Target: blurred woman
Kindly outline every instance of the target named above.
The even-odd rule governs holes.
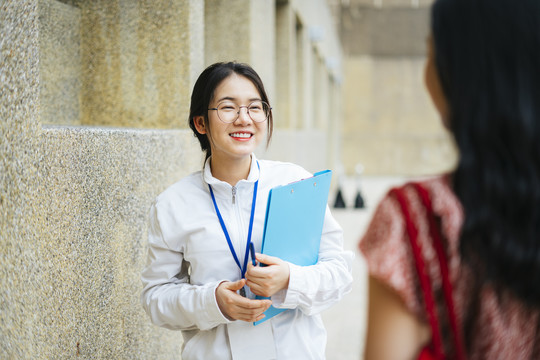
[[[540,1],[534,0],[436,0],[432,7],[425,80],[427,89],[443,122],[453,135],[459,151],[457,168],[450,174],[418,182],[428,193],[442,234],[452,292],[453,307],[461,351],[455,347],[448,321],[441,321],[440,329],[445,355],[449,358],[492,359],[540,359]],[[371,223],[359,245],[367,260],[370,273],[369,320],[365,359],[415,359],[434,335],[429,322],[406,228],[407,224],[398,200],[390,192],[378,206]],[[418,241],[432,287],[437,310],[441,310],[444,299],[439,265],[421,199],[413,183],[400,188],[409,207],[413,225],[418,230]]]

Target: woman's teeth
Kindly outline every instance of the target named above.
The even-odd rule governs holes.
[[[249,133],[233,133],[229,135],[232,137],[247,138],[249,138],[253,135]]]

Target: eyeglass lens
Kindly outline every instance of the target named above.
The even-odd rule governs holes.
[[[241,108],[246,108],[247,112],[251,119],[255,122],[262,122],[268,119],[270,106],[268,104],[262,101],[256,101],[251,103],[247,106],[239,106],[232,102],[224,102],[219,104],[217,108],[217,112],[219,117],[223,122],[227,123],[231,123],[235,121],[239,116]]]

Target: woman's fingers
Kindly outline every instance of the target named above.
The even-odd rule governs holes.
[[[224,286],[229,289],[233,291],[237,291],[244,287],[246,281],[245,279],[241,279],[234,282],[223,282]],[[220,285],[221,287],[221,284]]]
[[[236,320],[241,320],[250,322],[257,321],[261,316],[267,310],[271,303],[269,300],[254,300],[242,298],[244,300],[234,305],[232,310]]]
[[[278,258],[262,254],[257,254],[256,257],[258,261],[268,265],[266,266],[253,266],[249,263],[246,275],[246,285],[250,287],[251,291],[255,294],[260,296],[269,297],[273,295],[280,290],[288,288],[289,278],[290,272],[288,263]]]
[[[242,288],[245,283],[245,279],[234,282],[224,282],[220,284],[216,290],[216,300],[221,311],[229,320],[256,321],[262,314],[265,311],[271,306],[271,300],[256,300],[246,298],[237,294],[236,291]]]
[[[275,257],[259,253],[256,253],[256,260],[260,263],[262,263],[266,265],[270,265],[277,264],[284,261],[279,258]]]

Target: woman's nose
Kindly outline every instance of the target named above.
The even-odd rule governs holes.
[[[250,123],[252,120],[249,114],[248,109],[247,107],[241,106],[238,113],[238,119],[237,117],[236,122],[238,122],[242,124]]]

